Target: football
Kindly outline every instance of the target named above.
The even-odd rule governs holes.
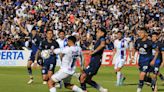
[[[41,57],[44,59],[48,59],[50,56],[50,51],[48,50],[43,50],[41,53]]]

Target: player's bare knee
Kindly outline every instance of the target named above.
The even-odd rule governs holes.
[[[83,73],[80,77],[80,82],[84,82],[86,78],[86,73]]]

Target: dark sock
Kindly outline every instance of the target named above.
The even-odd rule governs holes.
[[[32,75],[32,71],[31,67],[26,68],[28,69],[29,76],[30,75]]]
[[[92,81],[88,81],[87,83],[97,89],[100,89],[100,85],[95,82],[96,81],[90,80]]]
[[[164,78],[162,74],[161,75],[161,72],[159,76],[161,80],[164,80]]]
[[[156,79],[152,79],[151,85],[152,89],[152,91],[154,91],[156,83]]]
[[[141,90],[144,84],[144,80],[139,80],[138,88],[141,88]]]
[[[80,83],[81,85],[82,90],[86,90],[86,83],[84,82],[85,83]]]

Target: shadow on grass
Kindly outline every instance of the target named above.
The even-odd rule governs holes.
[[[158,91],[164,92],[164,89],[158,89]]]
[[[138,85],[138,83],[125,83],[124,86],[134,86]]]

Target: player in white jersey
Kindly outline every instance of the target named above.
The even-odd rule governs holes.
[[[68,43],[67,41],[68,46],[62,49],[56,49],[55,48],[54,53],[59,54],[60,54],[61,58],[62,56],[62,61],[61,66],[58,72],[54,74],[51,78],[48,83],[48,86],[50,90],[50,92],[56,92],[56,87],[55,89],[54,84],[62,80],[63,80],[65,88],[70,89],[76,92],[83,92],[82,89],[75,85],[70,83],[72,75],[76,72],[75,71],[76,67],[75,64],[78,58],[81,57],[81,60],[83,60],[82,57],[82,51],[80,47],[79,46],[75,46],[76,38],[74,36],[70,36],[69,38],[68,36]]]
[[[61,30],[59,32],[59,37],[56,41],[58,42],[60,49],[62,49],[67,46],[67,39],[65,37],[65,31]],[[57,57],[57,65],[59,65],[60,67],[61,63],[61,59],[59,55]],[[56,87],[62,88],[62,82],[60,80],[59,84],[56,84]]]
[[[123,67],[126,60],[126,52],[128,48],[128,43],[123,37],[123,33],[120,31],[119,30],[117,34],[118,40],[117,38],[114,42],[114,52],[113,56],[114,54],[114,59],[112,60],[116,63],[115,64],[114,68],[117,75],[117,79],[116,86],[118,86],[122,85],[124,80],[125,80],[125,78],[121,72],[121,70]]]

